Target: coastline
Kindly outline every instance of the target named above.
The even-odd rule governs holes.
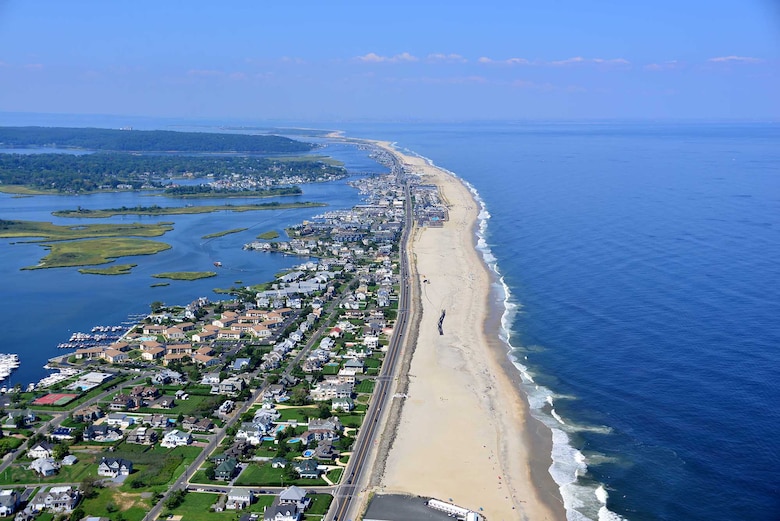
[[[413,494],[449,500],[461,506],[482,511],[488,519],[566,519],[558,488],[548,471],[551,464],[552,433],[531,415],[520,385],[520,375],[507,356],[507,347],[498,336],[501,314],[492,309],[495,296],[491,291],[495,278],[478,251],[476,235],[481,208],[469,186],[452,174],[430,164],[422,158],[402,154],[389,143],[372,141],[417,173],[423,174],[423,182],[436,184],[449,209],[449,221],[440,228],[415,228],[410,243],[410,254],[422,305],[419,331],[411,361],[408,386],[382,475],[380,491]],[[442,336],[436,328],[442,311],[446,311]]]

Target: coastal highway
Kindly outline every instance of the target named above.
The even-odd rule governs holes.
[[[396,374],[397,364],[406,341],[407,330],[411,318],[410,307],[411,297],[409,275],[408,243],[413,221],[412,203],[408,182],[405,182],[406,208],[405,221],[400,246],[400,282],[399,305],[395,330],[388,347],[387,353],[380,373],[376,381],[373,395],[348,465],[334,494],[334,502],[324,521],[346,521],[356,519],[360,505],[360,498],[365,478],[364,471],[371,471],[366,465],[369,461],[377,439],[380,434],[388,401],[391,397],[392,384]]]

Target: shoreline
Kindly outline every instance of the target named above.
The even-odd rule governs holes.
[[[566,515],[557,486],[548,471],[551,464],[552,435],[546,427],[532,416],[525,396],[520,387],[520,374],[509,358],[508,347],[499,337],[501,314],[495,314],[493,286],[496,277],[477,250],[480,205],[467,183],[448,172],[430,164],[423,158],[405,155],[386,142],[371,141],[423,176],[425,182],[436,184],[450,212],[450,220],[441,228],[415,228],[409,246],[422,304],[420,326],[411,358],[407,397],[403,402],[381,479],[380,491],[407,493],[447,500],[474,510],[482,509],[488,519],[565,519]],[[438,335],[434,324],[445,308],[444,335]]]

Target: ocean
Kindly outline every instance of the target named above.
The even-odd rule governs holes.
[[[497,331],[521,374],[534,416],[550,427],[554,439],[552,474],[564,497],[569,519],[690,520],[780,519],[778,413],[780,350],[780,125],[767,123],[571,122],[471,123],[341,123],[293,125],[346,130],[346,136],[390,140],[454,173],[472,186],[483,205],[478,247],[496,274],[496,313],[501,314],[502,331]],[[15,290],[11,297],[28,295],[23,307],[7,305],[0,311],[22,315],[33,328],[41,315],[73,308],[73,317],[94,312],[90,295],[77,290],[91,277],[58,270],[19,272],[2,268]],[[196,240],[184,256],[169,263],[241,258],[230,244],[215,243],[211,247]],[[140,297],[111,291],[110,309],[143,312],[156,294],[144,287]],[[76,292],[52,297],[52,282],[30,284],[29,275],[48,272]],[[14,249],[14,260],[0,259],[18,268],[36,259],[38,245]],[[355,196],[341,186],[316,188],[339,204],[353,204]],[[279,216],[256,226],[256,233],[291,223],[300,215]],[[189,237],[235,227],[232,219],[201,232],[202,223],[191,222]],[[199,296],[197,285],[175,294],[173,282],[165,301]],[[275,271],[266,258],[249,261],[256,276]],[[169,122],[144,121],[146,128],[164,128]],[[209,278],[205,282],[176,284],[203,284],[203,291],[217,285]],[[0,198],[0,210],[5,210],[9,200]]]
[[[523,376],[533,413],[553,430],[553,476],[561,489],[570,519],[696,520],[780,519],[777,429],[780,419],[775,403],[780,394],[780,124],[594,123],[519,123],[388,126],[382,129],[354,128],[347,133],[391,140],[455,173],[474,187],[484,205],[480,247],[497,274],[504,337]]]

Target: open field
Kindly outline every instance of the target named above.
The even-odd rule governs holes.
[[[151,255],[169,249],[170,245],[157,241],[128,238],[107,238],[78,241],[50,243],[42,245],[50,249],[50,253],[43,258],[38,265],[22,268],[26,270],[36,269],[106,264],[120,257],[140,255]]]
[[[213,233],[202,236],[202,239],[207,239],[218,238],[227,235],[241,232],[246,230],[249,228],[236,228],[234,229],[218,232]]]
[[[173,229],[173,223],[165,222],[154,224],[100,224],[73,226],[64,226],[56,225],[50,222],[7,220],[0,220],[0,238],[18,238],[39,237],[45,240],[69,240],[132,236],[137,237],[155,237],[160,236]]]
[[[191,281],[206,278],[215,277],[218,273],[210,271],[205,272],[165,272],[151,275],[155,278],[177,280],[184,280]]]
[[[275,231],[268,231],[257,235],[257,239],[271,240],[277,238],[281,235],[277,232]]]
[[[133,268],[137,266],[137,264],[117,264],[109,267],[103,268],[84,268],[77,270],[83,274],[110,275],[118,275],[129,274]]]

